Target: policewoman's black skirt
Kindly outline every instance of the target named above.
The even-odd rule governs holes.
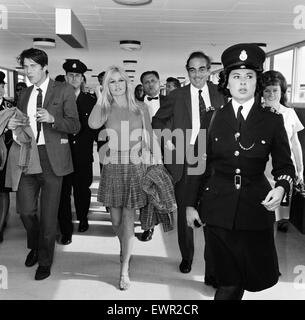
[[[242,286],[243,289],[250,291],[260,291],[273,286],[278,282],[279,273],[278,260],[274,240],[273,228],[264,230],[253,231],[235,230],[229,230],[209,225],[205,227],[206,247],[207,257],[214,270],[214,276],[217,282],[218,286]]]

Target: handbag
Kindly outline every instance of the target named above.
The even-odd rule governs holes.
[[[291,199],[290,217],[289,219],[292,224],[303,234],[305,234],[305,184],[301,183],[297,185],[295,184],[293,187],[293,191]]]

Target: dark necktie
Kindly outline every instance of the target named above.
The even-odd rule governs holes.
[[[237,114],[237,117],[238,131],[240,131],[242,124],[244,121],[244,119],[241,110],[242,112],[243,106],[239,106]]]
[[[200,120],[201,128],[205,127],[204,126],[203,123],[204,125],[204,120],[206,113],[206,106],[203,98],[201,94],[202,92],[202,90],[200,90],[198,91],[199,97],[199,104]]]
[[[158,100],[159,99],[158,95],[157,97],[149,97],[148,95],[147,100],[149,101],[154,100]]]
[[[38,108],[42,108],[42,89],[38,88],[37,90],[38,92],[36,106],[36,113],[38,109]],[[39,139],[39,137],[41,129],[41,122],[38,122],[37,120],[37,132],[36,143],[38,143]]]

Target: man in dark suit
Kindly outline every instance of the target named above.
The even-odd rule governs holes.
[[[182,273],[189,273],[191,269],[194,252],[193,230],[187,226],[184,198],[187,192],[186,185],[187,176],[186,165],[186,153],[178,155],[175,154],[175,149],[180,148],[184,143],[184,151],[188,149],[190,145],[195,145],[198,133],[200,129],[208,128],[209,122],[213,113],[212,111],[224,104],[224,96],[218,92],[217,86],[207,80],[210,74],[211,61],[209,57],[202,52],[198,52],[193,52],[187,60],[186,67],[188,74],[191,83],[185,87],[179,88],[171,92],[163,106],[157,112],[152,121],[152,125],[154,129],[162,129],[167,128],[169,123],[172,131],[176,129],[181,129],[183,133],[184,139],[175,146],[175,141],[168,140],[164,142],[164,148],[172,151],[172,162],[168,164],[165,158],[165,164],[172,176],[175,184],[175,192],[178,209],[178,241],[182,259],[179,268]],[[191,135],[186,134],[187,131],[191,131]]]
[[[163,104],[166,98],[166,97],[160,94],[160,80],[159,75],[157,71],[151,70],[153,71],[147,71],[143,72],[140,78],[143,88],[145,94],[144,98],[144,102],[148,107],[149,114],[151,119],[156,113]],[[141,241],[147,241],[151,240],[154,230],[152,227],[151,229],[145,230],[142,234],[140,238]]]
[[[74,171],[63,178],[61,197],[58,215],[60,229],[62,234],[61,243],[65,245],[71,243],[73,230],[71,203],[72,186],[76,215],[79,223],[78,232],[85,232],[89,227],[87,215],[88,215],[91,198],[91,192],[90,188],[93,178],[93,171],[92,167],[93,157],[93,143],[97,138],[98,131],[88,127],[88,118],[96,101],[96,97],[90,94],[81,91],[81,86],[84,74],[87,70],[87,66],[79,60],[69,59],[63,64],[63,68],[66,72],[66,81],[74,88],[79,118],[81,125],[81,130],[76,134],[69,134],[69,143],[71,148]]]
[[[17,197],[21,218],[27,232],[28,249],[32,249],[27,256],[25,264],[28,268],[38,263],[39,265],[35,275],[35,280],[41,280],[49,277],[53,258],[55,245],[57,218],[63,176],[73,172],[73,166],[70,147],[68,141],[68,133],[73,134],[78,133],[80,126],[73,88],[65,83],[55,82],[49,78],[47,69],[48,65],[48,56],[44,51],[33,48],[22,51],[17,60],[24,69],[29,80],[33,85],[25,89],[20,96],[17,107],[29,117],[29,123],[36,139],[42,174],[22,174],[17,193]],[[18,126],[22,125],[18,119],[11,118],[7,127],[14,132]],[[38,203],[40,199],[40,215],[38,219]]]

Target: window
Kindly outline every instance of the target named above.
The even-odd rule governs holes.
[[[288,101],[291,101],[291,94],[292,88],[291,90],[292,80],[293,60],[293,50],[290,50],[274,55],[274,62],[273,69],[277,71],[281,72],[286,79],[288,85],[287,94]]]
[[[298,56],[298,64],[296,70],[297,75],[296,78],[297,79],[295,95],[293,101],[294,102],[305,102],[305,46],[304,46],[299,49]]]

